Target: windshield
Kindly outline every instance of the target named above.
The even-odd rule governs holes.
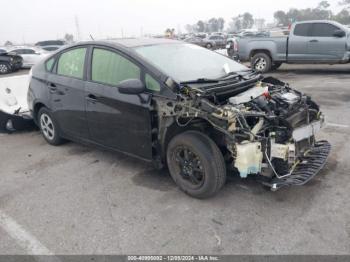
[[[150,63],[157,67],[160,70],[178,82],[182,82],[194,80],[202,78],[211,79],[216,79],[224,76],[232,72],[245,71],[249,69],[229,58],[204,48],[190,44],[180,43],[178,44],[170,44],[136,47],[135,51]]]

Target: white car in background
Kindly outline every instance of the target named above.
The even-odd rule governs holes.
[[[29,84],[31,77],[31,71],[29,75],[25,75],[5,77],[0,78],[0,132],[11,132],[17,130],[22,130],[31,128],[35,127],[29,110],[27,100],[27,95]]]
[[[13,47],[9,49],[8,48],[8,53],[13,54],[20,55],[23,59],[23,64],[22,68],[30,68],[43,59],[49,55],[49,53],[44,50],[36,48],[28,47]]]

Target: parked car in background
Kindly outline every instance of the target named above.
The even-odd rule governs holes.
[[[206,33],[198,33],[194,34],[194,36],[200,38],[204,39],[208,37],[208,34]]]
[[[39,47],[47,51],[51,51],[50,52],[58,50],[58,49],[63,47],[64,46],[68,44],[65,41],[61,40],[48,40],[46,41],[41,41],[36,43],[35,46]]]
[[[188,38],[183,41],[200,46],[210,49],[212,49],[216,48],[216,42],[207,38],[203,39],[198,37],[193,36],[193,37]]]
[[[40,128],[44,139],[50,144],[59,145],[66,139],[86,143],[121,152],[152,162],[158,167],[167,166],[174,181],[185,193],[197,198],[207,198],[216,194],[224,186],[228,172],[244,178],[250,176],[273,190],[292,185],[303,185],[313,178],[323,167],[330,152],[330,144],[326,141],[317,141],[315,135],[325,120],[319,106],[308,96],[293,89],[289,85],[271,77],[266,78],[227,57],[198,46],[168,39],[121,39],[114,41],[99,41],[83,42],[63,49],[33,67],[33,74],[28,93],[28,105],[34,119]]]
[[[34,124],[28,108],[27,97],[28,89],[29,85],[30,75],[22,75],[16,76],[4,77],[0,78],[0,132],[9,132],[17,130],[22,130],[30,127],[34,127]]]
[[[0,53],[0,74],[5,74],[13,72],[18,70],[22,67],[23,63],[23,61],[22,57],[14,54],[10,54],[6,52]]]
[[[204,40],[209,41],[210,41],[215,43],[215,47],[218,48],[225,48],[226,44],[226,38],[224,36],[220,35],[209,35],[211,36],[207,36],[209,37]]]
[[[256,71],[264,73],[279,68],[283,63],[298,64],[342,64],[350,62],[350,30],[345,26],[333,21],[307,21],[293,24],[289,36],[256,38],[240,38],[238,42],[238,56],[241,61],[250,61],[252,66]]]
[[[13,47],[7,51],[9,52],[7,53],[18,55],[22,57],[23,59],[23,63],[22,68],[30,68],[33,66],[48,55],[47,51],[29,47]]]
[[[238,42],[240,38],[259,37],[268,37],[270,36],[270,32],[264,31],[243,31],[237,34],[229,34],[227,37],[226,44],[227,54],[232,58],[238,61],[239,61],[238,50]]]
[[[226,44],[227,55],[235,60],[238,60],[238,55],[237,57],[238,49],[238,42],[236,38],[228,38]]]

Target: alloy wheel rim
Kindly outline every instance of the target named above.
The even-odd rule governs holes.
[[[0,72],[2,73],[6,73],[7,71],[7,66],[3,64],[0,64]]]
[[[266,67],[267,63],[265,59],[263,58],[259,58],[257,62],[256,61],[255,69],[261,71],[263,71]]]
[[[175,160],[179,169],[181,177],[189,182],[194,186],[200,186],[204,183],[205,175],[204,169],[201,160],[197,154],[187,147],[183,146],[182,146],[175,149]]]
[[[44,114],[41,115],[40,119],[40,123],[42,131],[45,137],[50,140],[53,140],[55,134],[54,127],[53,123],[51,119],[48,115],[44,113]]]

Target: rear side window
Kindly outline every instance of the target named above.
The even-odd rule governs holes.
[[[313,26],[311,35],[317,37],[333,37],[335,32],[335,31],[340,30],[339,28],[331,24],[323,23],[315,23]]]
[[[35,51],[31,49],[25,49],[24,52],[24,54],[35,54]]]
[[[61,55],[58,61],[57,72],[57,74],[65,76],[77,78],[82,79],[83,77],[84,68],[84,64],[86,52],[86,48],[77,48],[66,52],[62,54]]]
[[[110,85],[118,85],[121,81],[129,79],[140,79],[140,75],[141,71],[140,68],[129,60],[120,55],[115,52],[103,49],[98,48],[94,48],[93,52],[92,63],[92,81]]]
[[[299,36],[310,36],[310,33],[312,25],[311,23],[309,24],[297,24],[295,27],[294,31],[294,35]]]
[[[25,54],[25,50],[23,49],[15,49],[17,50],[12,50],[11,52],[16,54],[19,55]]]

